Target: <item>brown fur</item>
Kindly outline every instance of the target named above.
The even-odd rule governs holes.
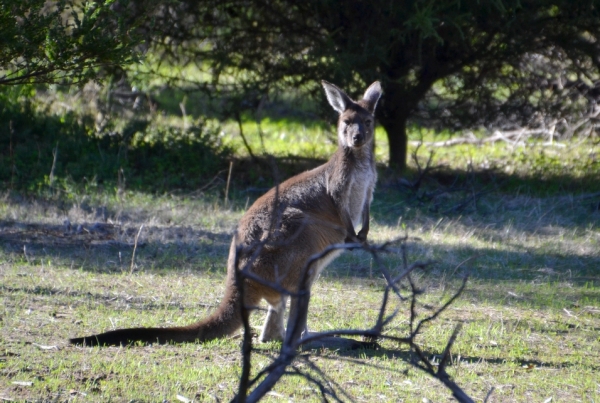
[[[375,82],[366,91],[362,100],[354,103],[342,90],[324,81],[323,85],[329,102],[340,114],[338,122],[338,149],[328,162],[314,169],[290,178],[258,199],[243,216],[232,242],[229,254],[225,295],[219,306],[208,318],[185,327],[122,329],[70,340],[73,345],[117,345],[135,342],[157,343],[205,341],[230,335],[242,327],[241,306],[256,307],[263,298],[269,303],[269,309],[261,336],[261,341],[282,340],[285,335],[283,319],[285,313],[286,297],[272,287],[249,279],[244,280],[242,291],[236,282],[236,270],[246,269],[264,281],[276,284],[292,293],[296,292],[304,275],[303,270],[308,259],[331,245],[346,242],[366,242],[369,226],[369,209],[376,180],[375,162],[373,152],[374,110],[381,93],[380,83]],[[310,273],[309,282],[313,282],[323,268],[341,252],[337,251],[331,253],[316,263]],[[355,228],[360,225],[361,229],[357,235]]]

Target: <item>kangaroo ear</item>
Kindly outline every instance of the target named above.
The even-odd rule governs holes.
[[[381,85],[379,81],[376,81],[370,85],[365,92],[363,98],[367,105],[367,108],[372,114],[374,111],[378,101],[382,94],[382,90]]]
[[[340,114],[344,112],[352,102],[350,98],[340,89],[336,86],[326,81],[322,80],[322,84],[326,94],[329,104]]]

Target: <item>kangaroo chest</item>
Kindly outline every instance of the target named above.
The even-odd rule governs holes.
[[[365,206],[371,203],[372,195],[376,180],[376,173],[374,168],[369,166],[363,166],[361,167],[356,167],[346,178],[345,190],[342,199],[342,208],[347,210],[354,226],[359,227],[362,223],[362,216]]]

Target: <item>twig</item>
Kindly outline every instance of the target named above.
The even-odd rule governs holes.
[[[182,100],[179,104],[180,109],[182,113],[183,122],[184,126],[184,129],[187,130],[189,125],[188,126],[188,121],[185,104],[186,104],[187,99],[187,95],[184,95]]]
[[[373,329],[341,329],[339,330],[335,330],[323,332],[313,333],[301,339],[298,344],[301,345],[308,344],[312,342],[321,340],[325,338],[343,336],[363,336],[369,338],[380,338],[402,344],[411,344],[411,338],[407,337],[401,337],[382,334],[381,332]]]
[[[134,246],[132,254],[131,264],[130,266],[130,270],[129,274],[131,275],[133,272],[135,265],[135,258],[138,242],[139,237],[144,226],[144,224],[142,224],[139,229],[135,238],[134,242]]]
[[[243,129],[241,117],[239,111],[235,111],[235,117],[238,124],[239,132],[242,139],[244,145],[250,156],[252,160],[256,162],[258,160],[257,159],[253,153],[247,140],[244,134]]]
[[[501,141],[509,142],[514,145],[522,135],[527,134],[527,135],[534,134],[547,134],[547,129],[518,129],[520,130],[508,131],[504,131],[496,130],[491,136],[480,139],[471,134],[467,137],[456,138],[443,141],[432,142],[412,141],[409,143],[412,145],[417,145],[422,144],[429,147],[446,147],[464,144],[480,144]],[[512,142],[512,138],[516,138],[518,139]]]
[[[416,148],[411,156],[417,168],[417,178],[412,181],[407,180],[403,178],[399,181],[400,185],[406,187],[416,193],[420,188],[424,178],[431,172],[439,168],[440,167],[433,167],[432,164],[435,153],[432,149],[430,152],[426,163],[424,169],[421,165],[418,158],[418,153],[420,148],[424,142],[420,141],[416,143]]]
[[[458,291],[441,307],[434,313],[428,317],[421,320],[418,324],[413,333],[416,335],[424,324],[431,321],[435,319],[451,305],[452,305],[457,298],[461,295],[465,288],[468,280],[468,276],[465,276],[461,285]]]
[[[482,255],[480,254],[475,254],[477,255],[473,255],[464,260],[457,265],[452,272],[452,276],[455,274],[458,269],[466,263],[472,260],[476,259]]]
[[[240,298],[242,302],[241,307],[241,312],[244,331],[244,335],[242,343],[242,369],[238,389],[238,393],[234,400],[237,403],[245,403],[249,386],[250,386],[249,380],[251,368],[252,338],[252,333],[249,318],[249,307],[246,306],[244,302],[244,296],[245,292],[243,284],[244,284],[244,270],[236,270],[235,279],[237,287],[240,291]],[[235,268],[239,267],[240,248],[238,246],[235,258]]]
[[[420,148],[420,144],[415,150],[415,152],[411,155],[417,167],[418,171],[418,175],[417,179],[413,183],[413,188],[415,191],[419,189],[425,176],[433,169],[431,165],[435,154],[434,150],[430,150],[429,156],[426,163],[425,168],[421,167],[419,160],[417,156],[418,149]]]
[[[53,156],[53,160],[49,177],[49,186],[51,187],[53,186],[55,169],[58,156],[58,141],[55,147],[52,152]]]
[[[226,184],[225,195],[225,204],[228,204],[228,196],[230,184],[231,177],[233,165],[233,160],[231,160],[230,163],[228,175]]]
[[[264,135],[262,130],[261,123],[262,112],[265,104],[267,100],[267,94],[264,94],[261,98],[259,102],[255,111],[255,119],[263,153],[267,153],[264,141]]]
[[[445,373],[445,369],[450,359],[451,353],[451,347],[454,343],[461,329],[461,325],[460,324],[455,327],[455,328],[450,338],[447,343],[446,347],[443,354],[438,367],[438,371],[444,371]]]
[[[328,376],[316,365],[308,360],[308,357],[305,357],[304,362],[308,367],[322,377],[326,382],[321,382],[306,371],[303,372],[296,368],[293,369],[300,375],[306,378],[310,382],[316,385],[320,390],[323,401],[327,402],[328,401],[325,396],[327,394],[331,396],[334,400],[338,402],[343,402],[337,395],[332,387],[326,387],[326,385],[332,385],[336,387],[349,401],[353,401],[351,397],[335,380]]]
[[[252,344],[251,331],[248,320],[249,307],[242,306],[242,316],[245,331],[243,345],[243,362],[238,394],[232,401],[239,402],[257,402],[285,375],[300,375],[318,387],[323,401],[328,401],[328,396],[340,402],[335,390],[344,390],[310,362],[311,367],[319,376],[320,380],[296,368],[288,369],[298,355],[297,351],[300,346],[335,336],[360,336],[368,340],[375,340],[379,338],[409,345],[418,359],[411,364],[424,371],[444,384],[458,401],[471,403],[472,399],[446,374],[446,367],[450,363],[451,349],[458,335],[461,326],[457,327],[448,341],[437,370],[417,344],[416,340],[425,324],[434,320],[452,304],[463,293],[467,280],[466,276],[461,286],[451,298],[428,317],[417,321],[417,298],[422,292],[416,285],[410,275],[414,270],[426,268],[432,262],[416,262],[409,265],[407,260],[405,242],[408,237],[379,245],[357,244],[352,243],[331,245],[308,259],[303,268],[303,276],[296,292],[287,291],[277,279],[275,283],[264,280],[250,272],[250,268],[264,246],[279,242],[268,238],[251,247],[253,254],[242,269],[237,270],[237,281],[253,280],[267,286],[284,295],[292,296],[292,304],[287,325],[286,335],[279,354],[272,363],[260,371],[250,380]],[[336,250],[351,249],[361,248],[372,255],[374,261],[380,269],[387,281],[375,322],[370,329],[342,329],[303,335],[306,324],[314,264]],[[407,300],[400,295],[399,283],[403,280],[407,280],[411,290],[410,307],[410,326],[408,335],[404,337],[382,334],[388,324],[398,315],[399,309],[386,317],[386,312],[392,290],[402,300]],[[379,254],[389,252],[389,245],[402,240],[402,271],[393,277],[380,260]],[[240,247],[236,255],[236,268],[239,264],[238,256],[246,255],[251,252]],[[277,226],[280,214],[275,214],[269,233]],[[248,394],[250,386],[255,388]]]
[[[200,188],[193,191],[188,194],[189,196],[193,197],[200,194],[210,187],[215,181],[217,181],[222,173],[227,171],[227,169],[223,169],[225,170],[220,170],[211,180]]]
[[[29,257],[27,253],[27,250],[26,245],[23,245],[23,251],[26,261],[27,259],[28,264],[32,265],[31,264],[31,262]]]
[[[495,388],[492,386],[488,392],[484,400],[484,403],[487,403],[493,392],[494,392]]]
[[[445,215],[451,213],[457,213],[462,211],[472,202],[474,202],[482,196],[486,194],[491,192],[491,190],[484,190],[473,194],[456,205],[441,212],[441,214]]]
[[[475,403],[455,382],[450,379],[444,368],[439,368],[437,372],[433,366],[421,350],[418,345],[414,344],[414,338],[411,347],[419,357],[421,365],[418,363],[413,363],[413,366],[420,369],[429,374],[433,377],[441,381],[447,388],[451,390],[454,397],[461,403]],[[456,338],[458,325],[446,346],[445,351],[450,351],[451,348]]]

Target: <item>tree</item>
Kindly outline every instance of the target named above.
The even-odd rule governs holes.
[[[273,88],[289,86],[299,87],[323,78],[355,91],[376,79],[382,80],[384,95],[378,108],[378,119],[387,132],[390,148],[389,160],[392,167],[402,170],[406,165],[407,143],[407,124],[427,99],[442,98],[443,108],[429,108],[433,114],[468,102],[472,105],[494,105],[485,112],[500,111],[503,104],[532,106],[531,94],[511,90],[528,80],[527,71],[521,70],[522,65],[538,55],[551,58],[558,53],[567,60],[570,73],[595,76],[600,66],[600,0],[571,1],[567,0],[410,0],[399,1],[375,0],[368,2],[361,0],[307,0],[300,2],[288,0],[187,0],[166,3],[160,8],[152,30],[147,30],[148,39],[163,56],[177,62],[194,63],[211,73],[212,80],[203,87],[232,89],[234,83],[241,89],[263,94]],[[471,118],[479,116],[481,108],[466,108]]]
[[[136,48],[139,44],[139,38],[130,34],[138,21],[129,20],[127,27],[123,22],[123,18],[113,6],[114,1],[85,2],[73,0],[58,1],[36,0],[4,0],[0,5],[0,36],[3,42],[0,52],[0,85],[11,85],[29,83],[82,83],[95,78],[101,73],[110,72],[136,60]]]

